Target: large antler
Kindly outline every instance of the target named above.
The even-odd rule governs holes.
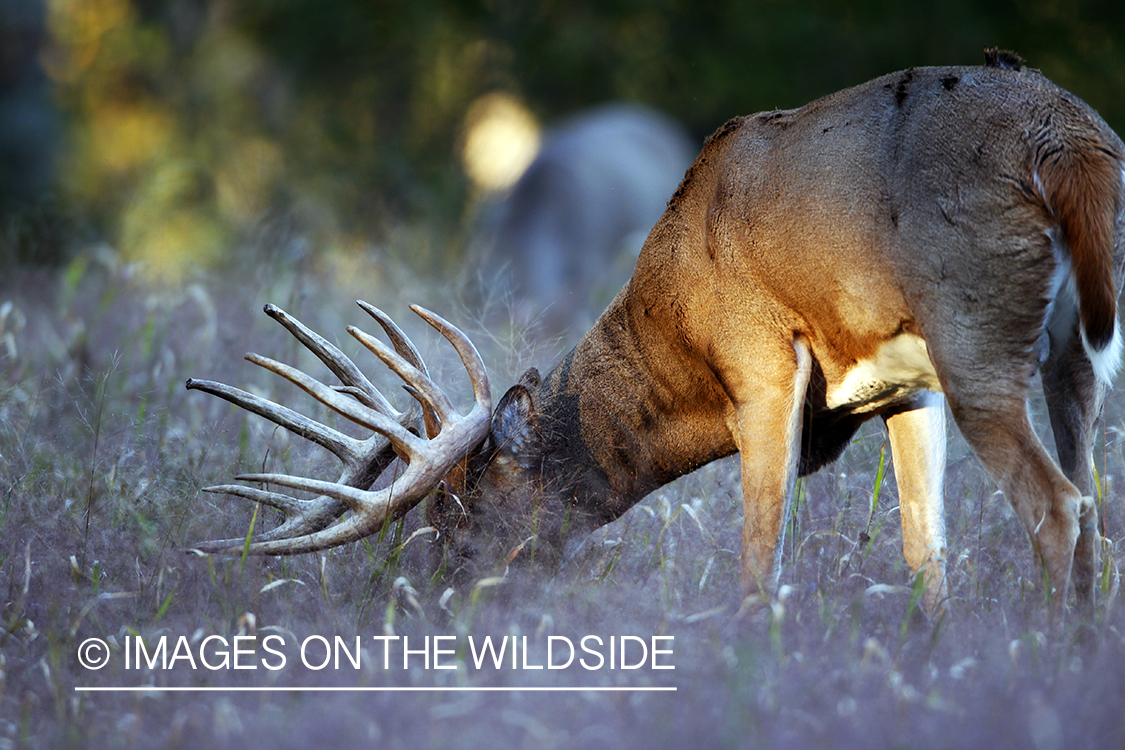
[[[337,376],[344,385],[331,388],[294,367],[251,353],[245,358],[291,381],[337,413],[374,432],[364,440],[353,438],[277,403],[221,383],[189,379],[186,387],[211,393],[270,420],[338,456],[344,467],[336,482],[279,474],[252,474],[236,476],[241,481],[272,484],[318,494],[311,500],[241,485],[224,485],[205,488],[206,492],[227,493],[276,507],[286,518],[280,526],[254,537],[248,547],[243,539],[217,540],[196,545],[197,550],[208,553],[296,554],[346,544],[378,531],[386,520],[401,516],[438,485],[451,468],[487,437],[491,412],[491,399],[485,366],[474,346],[462,332],[437,315],[417,306],[410,307],[454,345],[470,375],[476,400],[469,414],[462,416],[430,378],[419,353],[404,333],[382,312],[361,300],[358,305],[376,319],[394,344],[394,350],[354,326],[346,330],[394,371],[417,402],[399,413],[341,351],[278,307],[268,304],[264,311],[287,329]],[[407,462],[407,469],[383,490],[369,490],[398,454]],[[332,523],[348,509],[353,515],[338,524]]]

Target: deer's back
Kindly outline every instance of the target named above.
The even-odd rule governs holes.
[[[1049,277],[1054,262],[1046,235],[1053,222],[1033,186],[1030,140],[1039,124],[1075,128],[1118,144],[1117,138],[1091,108],[1035,71],[986,67],[918,68],[890,74],[792,110],[766,112],[729,121],[710,138],[648,240],[624,299],[636,314],[661,317],[664,332],[705,358],[739,345],[752,346],[756,336],[800,333],[808,337],[829,381],[903,331],[915,332],[920,310],[947,303],[940,290],[978,284],[983,276],[1003,285],[1016,269]]]

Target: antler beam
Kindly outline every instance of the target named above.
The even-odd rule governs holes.
[[[417,349],[391,319],[376,308],[360,300],[359,305],[378,322],[393,344],[393,348],[352,325],[346,330],[397,374],[414,400],[409,408],[399,413],[344,353],[275,305],[266,305],[265,313],[279,322],[332,371],[343,385],[330,387],[296,368],[256,354],[248,354],[246,359],[289,380],[338,414],[373,432],[366,440],[353,438],[280,404],[225,384],[189,378],[187,388],[208,392],[267,419],[333,453],[344,465],[336,482],[282,474],[251,474],[235,477],[239,481],[269,484],[316,494],[311,500],[247,486],[230,484],[204,488],[208,492],[230,494],[277,508],[285,517],[281,525],[254,537],[247,548],[244,539],[215,540],[194,547],[204,553],[293,554],[321,550],[355,541],[378,530],[388,520],[401,516],[438,485],[451,468],[487,437],[491,412],[491,398],[486,370],[479,353],[463,333],[436,314],[415,305],[410,308],[444,336],[458,352],[473,384],[474,404],[468,415],[461,415],[431,378]],[[369,490],[393,462],[397,454],[407,463],[406,469],[383,490]],[[338,524],[332,523],[349,509],[353,515]]]

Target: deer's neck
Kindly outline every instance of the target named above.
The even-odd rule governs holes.
[[[611,521],[656,488],[715,459],[734,452],[734,446],[724,425],[723,412],[729,405],[712,373],[687,352],[677,351],[674,337],[665,335],[630,305],[627,287],[569,355],[544,380],[537,394],[543,478],[554,496],[579,508],[597,525]]]

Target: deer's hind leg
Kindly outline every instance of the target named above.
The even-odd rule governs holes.
[[[931,246],[942,248],[931,255],[942,266],[929,269],[929,279],[941,282],[911,288],[912,302],[933,363],[956,424],[983,465],[1000,486],[1024,528],[1046,578],[1046,592],[1057,615],[1065,605],[1084,506],[1081,493],[1049,455],[1033,427],[1026,407],[1031,381],[1039,367],[1048,315],[1058,291],[1059,260],[1044,225],[1030,212],[1024,221],[996,220],[987,204],[968,205],[965,220],[975,228],[971,234],[952,228],[939,238],[931,238]]]
[[[998,482],[1026,531],[1047,579],[1047,592],[1056,613],[1064,607],[1080,524],[1085,507],[1082,495],[1051,458],[1032,427],[1027,409],[1027,374],[1006,372],[1003,363],[978,363],[948,368],[943,384],[955,420],[964,437],[992,477]]]
[[[1056,342],[1042,370],[1043,386],[1061,470],[1083,496],[1079,523],[1080,531],[1075,550],[1072,577],[1079,602],[1088,605],[1093,603],[1094,583],[1100,561],[1100,539],[1092,456],[1098,421],[1107,387],[1097,380],[1077,333],[1064,341]]]

